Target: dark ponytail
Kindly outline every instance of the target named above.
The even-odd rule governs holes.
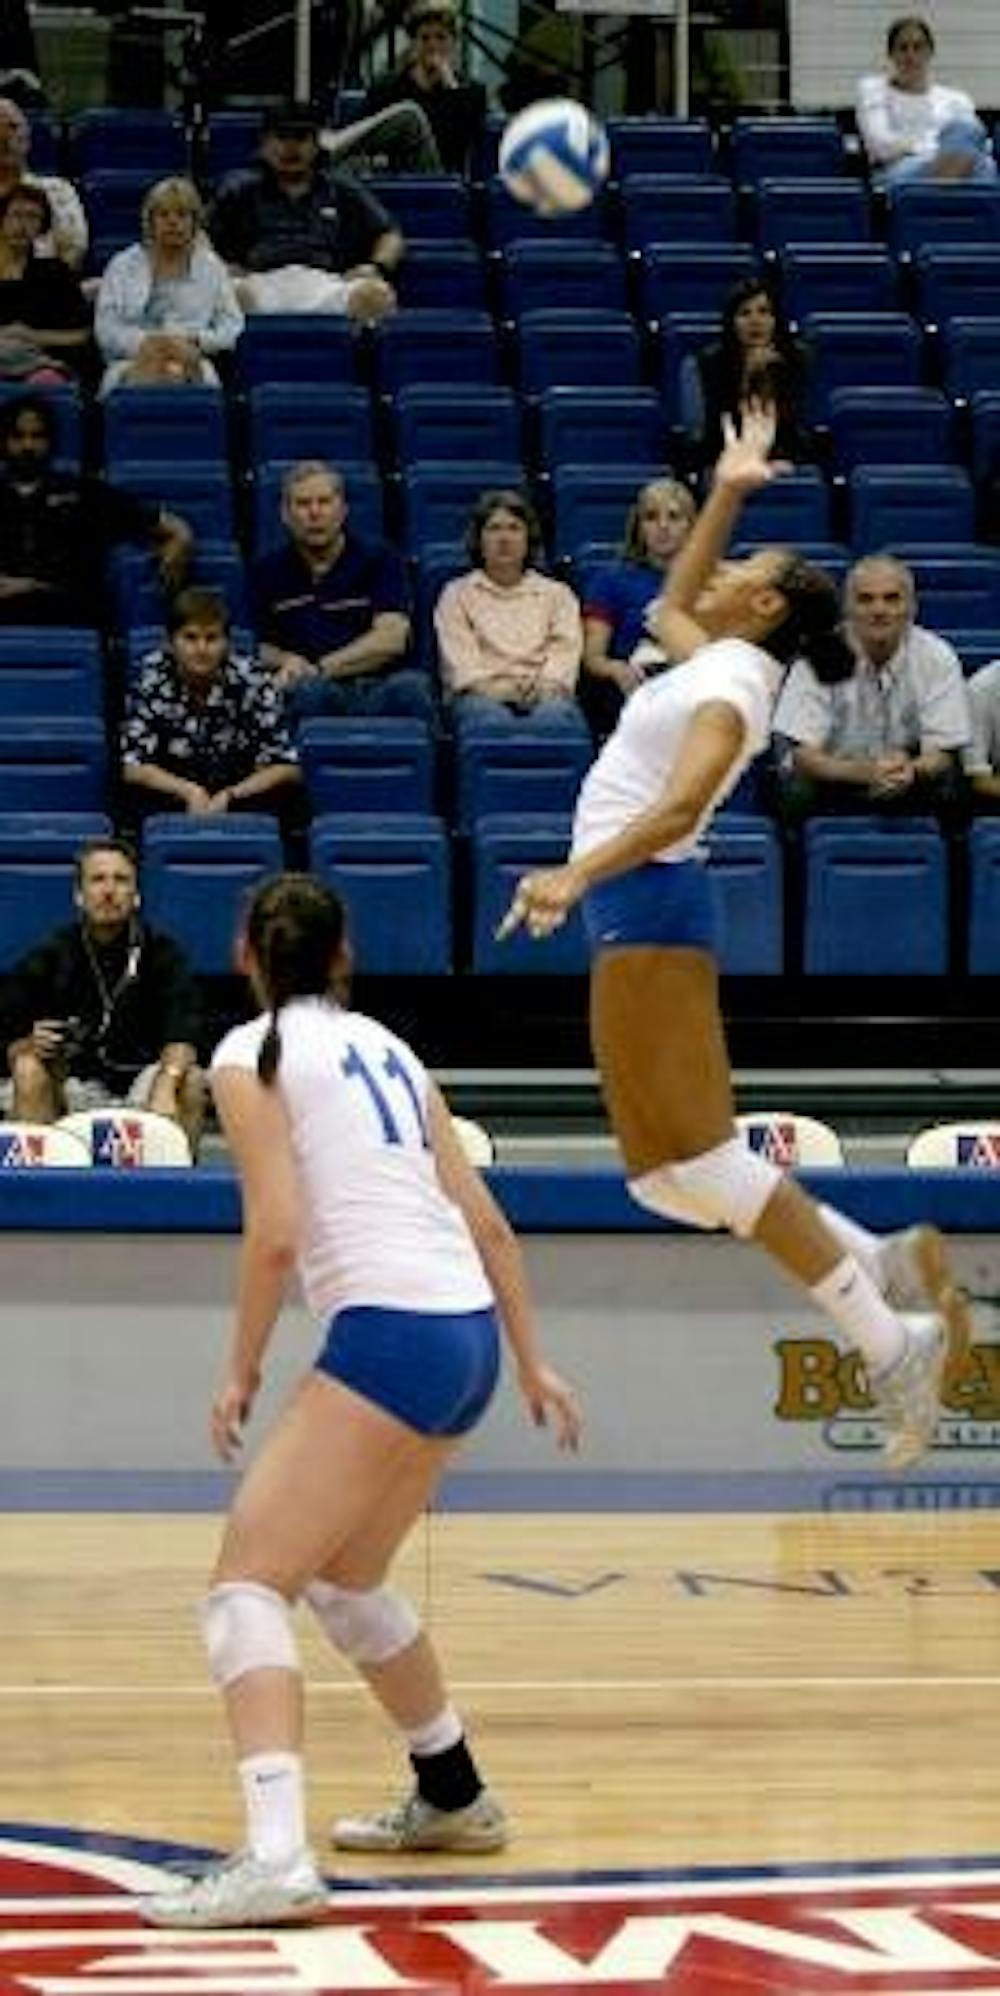
[[[345,938],[344,907],[336,893],[311,875],[287,873],[265,882],[254,893],[247,915],[246,940],[268,1003],[270,1018],[258,1056],[257,1073],[264,1086],[274,1085],[281,1057],[280,1010],[297,997],[325,996],[332,988]]]
[[[785,599],[787,613],[765,639],[765,647],[778,661],[790,663],[799,658],[808,662],[821,684],[832,685],[851,678],[857,661],[841,629],[839,598],[835,585],[822,569],[799,555],[790,554],[773,584]]]

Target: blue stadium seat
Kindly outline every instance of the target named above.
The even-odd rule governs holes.
[[[796,542],[795,550],[798,555],[822,568],[838,587],[842,585],[852,563],[851,550],[844,544],[836,541],[803,539]],[[732,547],[733,557],[739,559],[760,547],[760,542],[746,542],[737,538]],[[755,811],[761,808],[758,799],[752,807]]]
[[[241,814],[210,819],[163,814],[147,818],[142,836],[142,875],[144,912],[151,926],[170,935],[186,952],[195,971],[205,975],[221,975],[233,972],[235,945],[246,897],[262,878],[283,868],[282,844],[276,819],[264,814]]]
[[[252,537],[254,553],[258,554],[282,541],[285,535],[282,517],[282,493],[285,475],[299,459],[258,464],[254,475],[252,495]],[[344,479],[352,527],[361,538],[380,540],[384,533],[384,496],[382,480],[375,464],[341,460],[337,467]]]
[[[518,380],[523,393],[536,396],[552,385],[615,385],[629,387],[639,385],[641,365],[639,337],[635,323],[627,313],[615,310],[538,310],[522,315],[517,328]]]
[[[256,163],[261,121],[259,111],[242,109],[212,110],[208,119],[204,157],[204,171],[206,180],[213,185],[231,173],[250,168]]]
[[[917,586],[919,620],[933,630],[993,633],[1000,631],[1000,551],[978,545],[912,545],[901,541],[894,550],[913,570]]]
[[[377,325],[374,335],[375,380],[378,393],[389,396],[411,382],[495,383],[499,378],[499,352],[494,324],[486,313],[471,313],[460,310],[404,309]]]
[[[799,116],[784,117],[736,117],[730,136],[730,169],[736,186],[754,186],[764,179],[823,179],[838,175],[844,166],[843,139],[836,119],[831,116]]]
[[[84,440],[83,407],[80,392],[76,385],[67,383],[56,386],[31,386],[31,395],[40,395],[53,410],[56,431],[54,464],[58,470],[79,473],[82,464]],[[0,408],[6,402],[21,398],[25,392],[25,383],[19,381],[0,383]]]
[[[553,530],[552,546],[555,559],[572,558],[585,543],[620,541],[625,516],[643,480],[643,470],[629,463],[593,461],[556,465],[552,477]]]
[[[117,627],[129,631],[137,627],[163,627],[169,592],[165,592],[156,561],[149,550],[121,545],[113,549],[109,561],[109,580]],[[250,620],[245,570],[240,550],[231,542],[197,541],[186,579],[190,585],[219,591],[225,596],[233,626],[246,626]]]
[[[321,396],[317,394],[315,383],[284,381],[253,387],[246,401],[249,466],[271,462],[324,459],[337,466],[341,461],[362,462],[375,459],[375,444],[370,398],[365,388],[347,383],[338,384]]]
[[[519,463],[522,455],[522,421],[519,400],[510,387],[483,384],[451,386],[446,383],[412,384],[399,390],[392,408],[393,435],[396,455],[400,464],[481,458]]]
[[[969,890],[968,969],[971,976],[997,976],[1000,972],[1000,820],[980,819],[972,824],[969,834]]]
[[[469,568],[469,557],[463,542],[455,541],[436,544],[424,544],[413,563],[413,648],[417,661],[436,677],[438,672],[438,660],[433,615],[438,596],[445,583]]]
[[[771,544],[797,546],[804,542],[823,542],[831,540],[830,494],[825,480],[816,466],[801,466],[752,494],[742,508],[739,521],[739,533],[742,542],[749,545]]]
[[[888,823],[860,819],[815,819],[805,827],[804,846],[806,864],[804,966],[807,975],[884,976],[944,976],[948,966],[948,907],[946,847],[936,826],[926,821]]]
[[[721,313],[728,297],[737,284],[760,273],[760,259],[751,245],[732,243],[715,244],[672,242],[651,242],[643,249],[638,267],[638,312],[644,321],[659,321],[668,313]]]
[[[0,818],[0,971],[8,971],[20,957],[57,928],[73,921],[74,859],[85,839],[111,834],[111,820],[100,812],[35,815],[28,813]]]
[[[398,224],[406,238],[468,240],[473,238],[470,185],[458,175],[417,174],[402,175],[369,175],[364,183]]]
[[[402,496],[404,519],[403,545],[409,554],[417,555],[422,545],[460,540],[465,532],[472,509],[483,492],[489,489],[521,489],[525,483],[521,460],[473,460],[433,461],[406,465],[402,472]]]
[[[308,382],[328,387],[357,381],[357,359],[359,340],[356,324],[345,317],[328,314],[251,313],[236,349],[236,371],[238,383],[245,392],[264,382]]]
[[[664,472],[667,450],[662,406],[658,394],[652,388],[556,386],[544,390],[538,401],[539,462],[553,473],[561,463],[596,464],[607,462],[635,465],[637,486],[650,471]]]
[[[971,397],[970,408],[973,477],[978,481],[991,480],[1000,477],[1000,376],[997,389],[979,391]]]
[[[489,300],[486,270],[480,248],[469,241],[445,239],[407,239],[407,252],[396,274],[395,287],[399,305],[404,308],[461,310],[482,312],[488,309]]]
[[[829,421],[835,467],[846,472],[861,463],[950,465],[955,459],[954,411],[943,391],[931,387],[882,385],[878,387],[833,390],[828,403]]]
[[[114,474],[115,484],[171,511],[186,521],[197,539],[234,541],[235,537],[233,495],[227,465],[208,462],[130,459],[116,462]]]
[[[784,883],[781,844],[774,824],[765,819],[732,811],[719,814],[708,835],[709,868],[714,883],[720,921],[720,966],[724,974],[742,976],[782,975],[784,967]]]
[[[103,668],[98,638],[94,631],[67,627],[24,627],[0,628],[0,724],[13,715],[38,718],[47,715],[66,718],[85,716],[101,720],[103,713]]]
[[[683,406],[682,388],[685,360],[720,337],[722,316],[718,313],[670,311],[663,316],[657,329],[656,348],[656,376],[663,401],[665,418],[670,427],[687,427],[688,418]]]
[[[549,814],[503,815],[480,819],[473,833],[473,972],[483,975],[584,975],[588,965],[588,950],[579,908],[575,908],[565,924],[546,939],[533,940],[522,927],[503,943],[496,940],[496,930],[508,908],[521,875],[528,871],[565,860],[571,830],[569,815]]]
[[[875,313],[896,309],[898,302],[898,270],[891,255],[882,243],[815,245],[791,243],[779,252],[783,303],[789,319],[797,323],[811,313],[837,311]]]
[[[923,345],[922,335],[916,323],[905,313],[868,314],[840,312],[810,314],[801,327],[813,354],[810,381],[811,418],[815,422],[826,421],[829,394],[834,388],[888,384],[915,385],[920,382]]]
[[[467,724],[456,744],[457,820],[462,829],[471,829],[479,820],[497,814],[572,812],[581,781],[593,757],[592,741],[581,714],[579,734],[556,735],[551,729],[533,728],[528,717],[510,733],[486,729],[481,734]]]
[[[989,243],[1000,244],[1000,190],[995,183],[948,183],[923,180],[891,188],[888,194],[888,242],[896,255],[916,255],[924,246],[936,244],[976,249]]]
[[[606,127],[611,149],[611,173],[618,182],[635,173],[661,174],[707,175],[712,173],[715,162],[714,139],[709,121],[704,117],[680,118],[624,116],[606,119]]]
[[[555,236],[545,239],[512,242],[502,250],[498,270],[500,314],[504,319],[518,319],[526,311],[551,308],[606,308],[625,310],[627,305],[625,267],[617,250],[609,243],[585,243]]]
[[[366,814],[378,819],[398,812],[426,814],[433,810],[434,768],[433,744],[426,724],[417,718],[375,718],[367,719],[350,718],[308,719],[301,724],[297,739],[304,776],[315,813]]]
[[[62,174],[64,170],[61,124],[58,119],[42,111],[31,111],[30,119],[29,171],[43,175]]]
[[[358,968],[363,975],[449,975],[452,965],[451,877],[449,839],[440,818],[399,812],[372,820],[364,816],[324,815],[313,822],[310,837],[310,867],[342,894],[347,908],[350,934]]]
[[[485,190],[486,210],[485,218],[487,247],[491,250],[500,249],[513,240],[543,237],[553,228],[551,218],[538,215],[511,195],[497,174],[487,181]],[[602,193],[584,209],[559,218],[559,235],[580,240],[597,240],[609,234],[607,196]]]
[[[918,314],[928,324],[941,325],[955,317],[996,319],[1000,314],[1000,242],[957,248],[934,245],[918,250],[914,262],[917,284]],[[995,198],[1000,202],[1000,189]]]
[[[641,174],[631,174],[621,183],[620,196],[626,247],[631,251],[642,251],[648,244],[660,242],[732,242],[736,235],[736,202],[731,184],[725,179],[677,174]]]
[[[0,812],[58,813],[104,811],[107,806],[108,755],[103,721],[79,716],[67,718],[50,716],[7,718],[0,732]]]
[[[70,147],[76,176],[84,176],[106,169],[126,169],[143,175],[148,185],[162,177],[188,174],[190,165],[187,139],[182,118],[175,112],[153,108],[102,107],[82,110],[70,125]]]
[[[111,247],[120,248],[141,240],[141,212],[143,201],[151,183],[150,173],[143,168],[115,167],[88,172],[81,181],[81,191],[92,239],[101,239],[106,253]]]
[[[989,318],[969,318],[956,316],[949,319],[942,328],[945,390],[952,399],[966,400],[978,391],[994,389],[1000,381],[1000,316]]]
[[[119,462],[132,460],[209,463],[216,460],[222,474],[228,476],[228,447],[225,401],[218,386],[190,385],[170,386],[121,386],[108,395],[102,404],[105,462],[109,477],[114,478]]]
[[[974,540],[975,496],[969,473],[957,466],[936,466],[917,463],[904,466],[860,465],[850,473],[851,546],[858,555],[904,544],[966,542]]]
[[[755,205],[756,235],[761,249],[777,253],[789,244],[866,243],[871,239],[871,217],[867,189],[859,182],[834,179],[766,179],[757,184]]]

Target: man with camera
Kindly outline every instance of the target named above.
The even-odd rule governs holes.
[[[141,924],[136,862],[130,846],[110,836],[87,841],[76,858],[76,922],[53,933],[15,965],[0,1001],[0,1039],[6,1046],[11,1082],[0,1085],[0,1105],[17,1120],[48,1123],[68,1112],[122,1103],[156,1112],[180,1123],[195,1154],[204,1111],[205,1084],[196,1060],[201,1021],[197,984],[182,952],[170,938]]]

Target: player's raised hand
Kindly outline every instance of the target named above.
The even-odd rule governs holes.
[[[749,493],[770,482],[789,468],[786,462],[770,458],[776,435],[776,412],[771,404],[751,402],[744,407],[738,426],[728,414],[722,417],[723,449],[715,467],[715,482],[741,493]]]

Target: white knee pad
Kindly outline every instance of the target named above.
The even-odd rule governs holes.
[[[717,1230],[718,1222],[710,1216],[690,1197],[680,1192],[673,1180],[673,1166],[665,1164],[637,1178],[627,1180],[627,1190],[635,1203],[659,1216],[705,1230]]]
[[[330,1641],[339,1653],[356,1665],[380,1665],[409,1647],[420,1633],[420,1622],[410,1602],[391,1588],[385,1586],[365,1592],[348,1591],[326,1581],[315,1580],[306,1588],[304,1597],[316,1616]]]
[[[703,1213],[741,1238],[752,1236],[765,1209],[784,1176],[778,1167],[749,1148],[741,1137],[735,1136],[704,1154],[672,1164],[670,1168],[674,1185],[691,1198]]]
[[[234,1582],[214,1586],[200,1607],[200,1623],[213,1680],[223,1687],[257,1668],[299,1670],[298,1654],[286,1603],[275,1590],[255,1582]]]

